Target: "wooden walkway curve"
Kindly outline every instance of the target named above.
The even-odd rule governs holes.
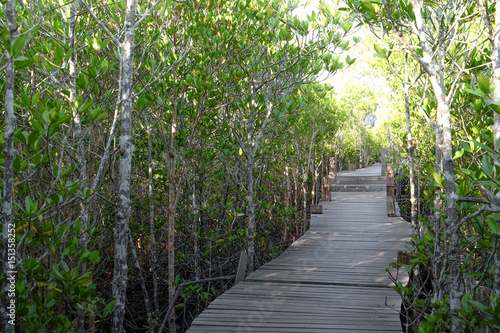
[[[385,269],[395,260],[399,250],[404,250],[411,231],[409,224],[400,218],[386,217],[386,194],[383,179],[380,175],[380,164],[368,168],[355,171],[339,173],[331,202],[322,202],[324,214],[311,216],[311,229],[293,244],[280,256],[251,274],[247,278],[216,299],[195,320],[187,332],[194,333],[260,332],[401,332],[399,317],[400,297],[390,288],[391,282]]]

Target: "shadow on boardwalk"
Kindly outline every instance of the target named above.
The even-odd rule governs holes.
[[[400,297],[390,288],[391,282],[385,269],[396,259],[397,252],[404,249],[410,230],[409,224],[400,218],[386,217],[386,192],[377,187],[384,180],[380,176],[380,164],[368,168],[352,172],[339,173],[339,183],[353,185],[348,192],[333,192],[331,201],[323,203],[323,215],[312,215],[310,230],[292,245],[280,256],[251,274],[246,279],[216,299],[193,323],[188,332],[375,332],[401,332],[398,313],[400,305]],[[371,185],[359,187],[366,183]]]

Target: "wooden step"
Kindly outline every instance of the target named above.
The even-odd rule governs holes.
[[[377,184],[386,183],[386,177],[384,176],[337,176],[335,180],[335,184],[371,184],[375,183]]]
[[[386,184],[334,184],[332,187],[332,192],[361,192],[382,191],[386,191]]]

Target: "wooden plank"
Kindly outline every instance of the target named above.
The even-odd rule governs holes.
[[[404,251],[411,229],[408,223],[401,218],[387,217],[386,188],[380,191],[364,192],[336,192],[331,195],[332,201],[323,201],[323,215],[311,215],[311,229],[289,247],[282,255],[261,267],[210,304],[192,324],[189,333],[232,332],[257,332],[262,333],[297,332],[345,332],[349,333],[388,332],[401,332],[398,311],[401,299],[390,287],[392,283],[385,269],[396,260],[399,251]],[[342,179],[342,184],[350,185],[347,177],[360,186],[379,183],[381,164],[366,169],[339,172],[336,179]],[[406,273],[391,268],[390,272],[404,284],[407,280]]]

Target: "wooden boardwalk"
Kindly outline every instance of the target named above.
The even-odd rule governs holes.
[[[386,216],[386,192],[377,187],[383,182],[380,176],[380,164],[362,170],[339,173],[337,182],[349,192],[333,192],[331,202],[322,202],[324,214],[311,216],[311,229],[293,244],[279,257],[250,274],[247,278],[213,301],[205,311],[200,314],[189,329],[188,333],[263,332],[401,332],[399,317],[400,297],[390,288],[391,282],[385,269],[395,260],[399,250],[404,250],[411,231],[409,224],[400,218],[390,218]]]

